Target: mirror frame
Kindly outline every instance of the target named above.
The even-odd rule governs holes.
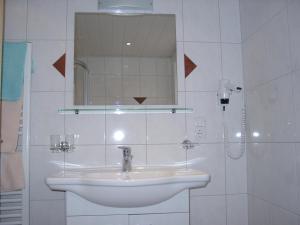
[[[183,37],[180,37],[179,34],[183,34],[182,19],[176,11],[172,12],[168,11],[164,12],[155,9],[151,12],[138,10],[122,11],[121,15],[153,14],[171,15],[175,15],[176,31],[176,50],[177,72],[177,87],[175,87],[175,99],[177,104],[171,105],[74,105],[74,60],[75,56],[74,52],[75,40],[75,13],[83,13],[116,14],[108,10],[98,10],[97,4],[88,4],[83,8],[81,4],[74,3],[74,8],[68,12],[67,29],[66,64],[65,105],[66,108],[89,109],[93,109],[97,108],[102,109],[130,108],[134,109],[155,108],[164,108],[185,107],[185,98],[183,94],[185,91],[184,61],[184,52]]]

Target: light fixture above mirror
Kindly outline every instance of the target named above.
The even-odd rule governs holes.
[[[147,12],[145,11],[152,12],[153,10],[153,0],[98,0],[98,10],[115,13],[124,13],[132,11],[140,11]]]

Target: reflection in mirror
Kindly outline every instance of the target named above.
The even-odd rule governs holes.
[[[174,105],[177,103],[177,82],[176,39],[176,32],[175,15],[150,14],[140,15],[116,15],[93,13],[76,13],[75,18],[75,47],[74,70],[74,87],[75,85],[74,102],[75,105]]]

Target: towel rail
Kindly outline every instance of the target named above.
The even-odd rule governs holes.
[[[21,195],[22,193],[22,191],[15,191],[11,192],[0,192],[1,197],[2,196],[15,195]]]
[[[0,225],[22,225],[22,216],[23,206],[22,202],[23,196],[23,191],[13,191],[11,192],[0,192]],[[23,123],[22,112],[19,120],[19,124],[18,141],[17,151],[22,151]]]
[[[0,205],[0,211],[9,211],[18,210],[22,210],[22,206],[11,206],[1,207]]]
[[[28,157],[29,143],[30,112],[30,92],[32,68],[31,69],[32,59],[32,43],[27,43],[26,57],[25,62],[24,72],[23,103],[22,111],[19,120],[18,146],[16,150],[22,152],[23,157],[25,181],[25,186],[24,190],[12,192],[8,192],[0,193],[0,214],[3,218],[0,218],[0,225],[29,225],[29,190],[28,186],[29,180],[29,167],[28,163],[29,161]],[[13,218],[5,215],[10,214]],[[19,217],[15,218],[16,214]]]
[[[22,222],[20,221],[15,221],[11,222],[0,222],[0,225],[22,225]]]

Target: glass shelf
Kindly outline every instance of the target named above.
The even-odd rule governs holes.
[[[86,106],[84,107],[80,107],[68,108],[60,109],[58,110],[59,114],[112,114],[118,114],[116,115],[125,114],[137,114],[141,113],[156,114],[166,114],[185,113],[192,113],[194,109],[190,108],[174,107],[175,106],[165,107],[152,107],[154,106],[140,107],[117,106],[97,107],[90,107]]]

